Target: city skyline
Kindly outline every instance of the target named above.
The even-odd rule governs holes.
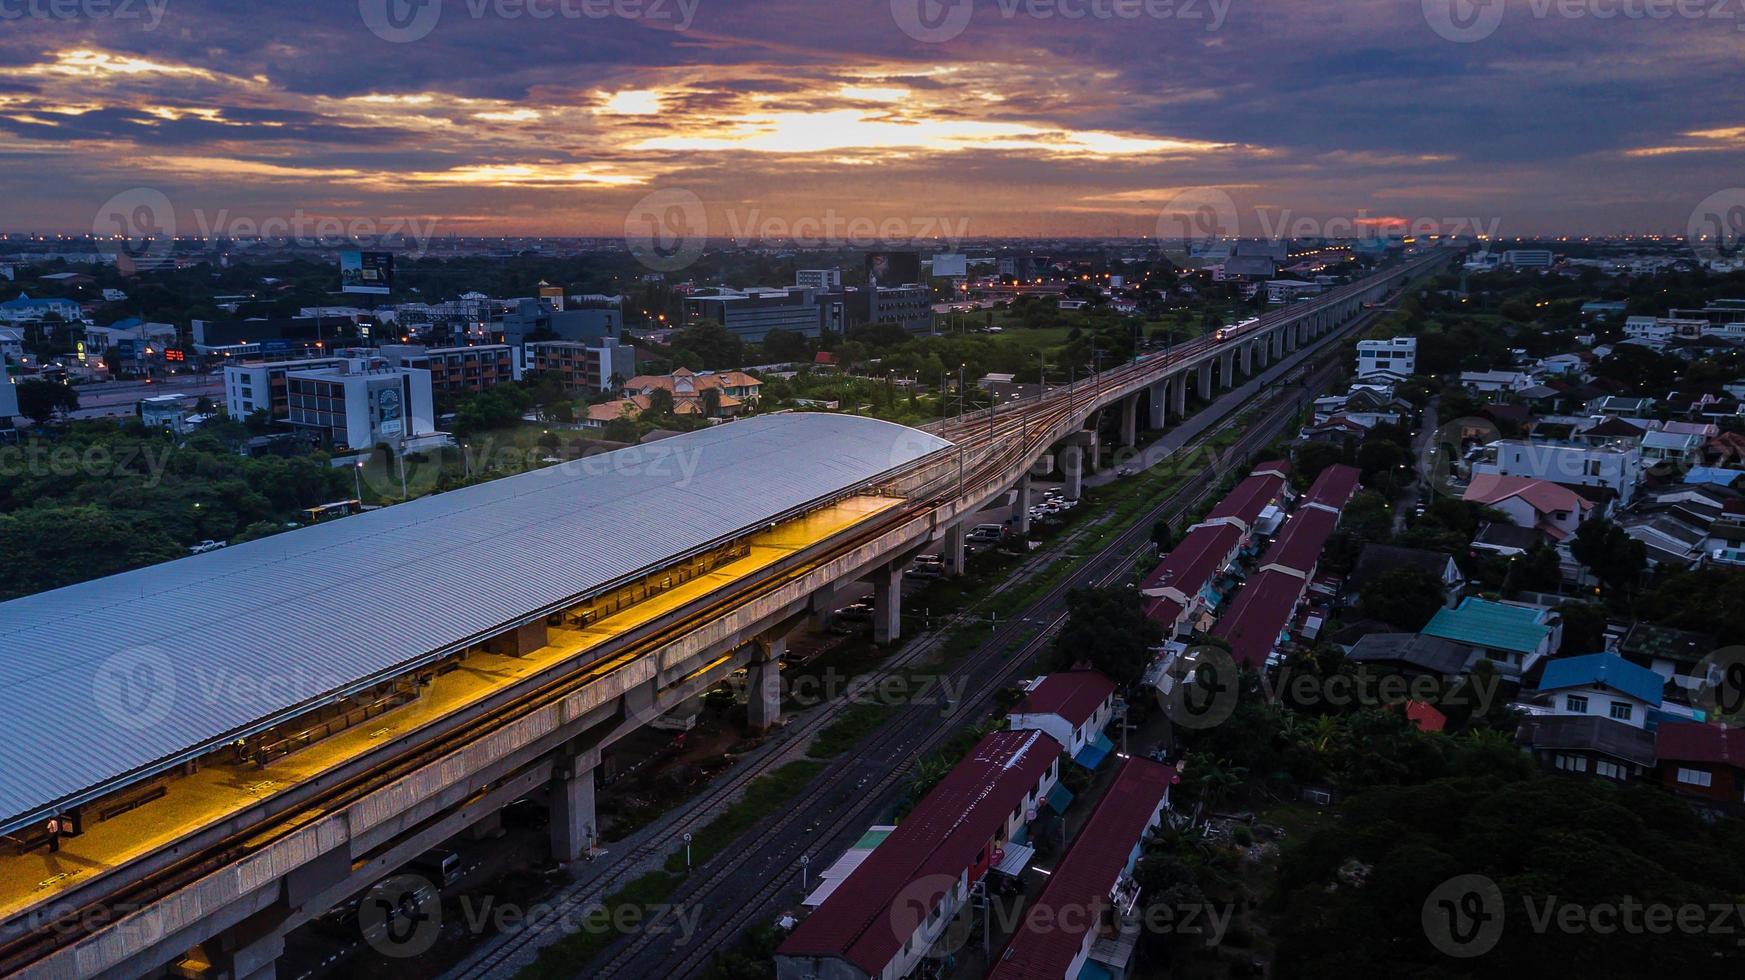
[[[622,236],[637,210],[695,201],[711,238],[762,239],[835,226],[903,230],[907,237],[1140,237],[1176,231],[1179,202],[1229,201],[1216,231],[1251,236],[1440,224],[1516,236],[1686,232],[1718,203],[1729,214],[1745,137],[1745,105],[1721,81],[1745,42],[1745,9],[1643,4],[1635,17],[1583,3],[1352,2],[1301,7],[1228,0],[943,3],[890,0],[819,7],[801,3],[365,0],[289,10],[261,4],[243,19],[202,0],[102,4],[88,1],[11,7],[0,43],[0,151],[9,166],[9,232],[103,232],[110,202],[143,189],[162,194],[178,235],[247,234],[249,224],[292,215],[376,222],[425,220],[432,235]]]

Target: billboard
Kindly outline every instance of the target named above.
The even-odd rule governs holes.
[[[405,433],[402,391],[397,384],[392,387],[382,387],[375,390],[374,394],[377,406],[378,424],[378,433],[383,436],[400,436]]]
[[[920,253],[916,251],[888,251],[884,252],[869,252],[866,257],[866,270],[869,284],[884,286],[897,286],[922,283],[920,260]]]
[[[394,258],[391,252],[379,252],[344,251],[339,254],[343,293],[386,295],[392,292],[394,270]]]
[[[942,254],[934,255],[932,262],[932,276],[940,278],[960,278],[967,277],[967,257],[963,254]]]

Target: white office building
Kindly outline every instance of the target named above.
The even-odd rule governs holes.
[[[1412,337],[1396,337],[1386,340],[1361,340],[1357,346],[1357,378],[1361,380],[1385,373],[1406,377],[1415,374],[1417,339]]]
[[[293,371],[286,375],[289,424],[321,430],[331,438],[335,449],[366,450],[383,443],[397,447],[409,440],[435,433],[431,377],[429,370],[388,366],[385,360],[376,359],[360,365],[348,359],[335,367]]]

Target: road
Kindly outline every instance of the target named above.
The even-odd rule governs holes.
[[[1393,532],[1396,536],[1405,530],[1409,516],[1413,513],[1421,498],[1425,485],[1426,477],[1414,469],[1415,479],[1404,491],[1393,515]],[[1439,421],[1438,411],[1439,395],[1428,402],[1423,412],[1418,434],[1413,441],[1411,454],[1415,468],[1419,460],[1424,459],[1424,450],[1429,441],[1435,437]]]
[[[965,692],[957,703],[909,703],[850,755],[837,760],[782,811],[687,878],[667,902],[674,908],[661,911],[640,932],[622,939],[577,974],[595,977],[690,977],[700,972],[747,927],[772,918],[801,899],[799,858],[804,855],[820,870],[870,825],[878,822],[903,795],[905,778],[915,761],[933,752],[956,730],[985,716],[994,693],[1025,673],[1066,617],[1066,594],[1075,588],[1116,584],[1130,575],[1135,559],[1148,548],[1151,527],[1157,519],[1189,513],[1218,486],[1230,461],[1245,459],[1286,432],[1299,407],[1298,399],[1287,396],[1247,431],[1230,452],[1213,459],[1204,478],[1194,480],[1138,518],[1023,613],[992,630],[986,642],[949,669],[946,688]],[[688,943],[679,943],[673,920],[697,915],[698,930]],[[1323,383],[1332,373],[1324,369],[1312,383]]]

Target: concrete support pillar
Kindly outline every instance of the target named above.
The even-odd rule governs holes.
[[[1138,396],[1137,393],[1125,397],[1119,404],[1120,420],[1120,445],[1129,449],[1136,444],[1137,436],[1137,418]]]
[[[1260,343],[1255,345],[1255,363],[1258,370],[1265,370],[1269,365],[1271,357],[1271,337],[1263,339]]]
[[[1101,441],[1096,430],[1092,429],[1086,433],[1090,453],[1089,458],[1089,468],[1092,473],[1101,469],[1100,455],[1101,449]]]
[[[748,666],[747,703],[748,726],[755,731],[765,731],[779,724],[781,719],[781,696],[780,661],[785,652],[785,638],[761,638],[753,644],[754,650]]]
[[[873,621],[875,642],[882,645],[892,643],[901,638],[901,567],[896,563],[873,573],[874,597]]]
[[[1297,349],[1298,343],[1298,328],[1294,323],[1283,328],[1285,348],[1286,352],[1293,352]]]
[[[1188,377],[1185,372],[1177,375],[1167,382],[1170,392],[1171,410],[1178,420],[1186,416],[1186,400],[1188,384]]]
[[[966,529],[964,522],[957,522],[946,527],[942,551],[947,574],[953,576],[964,575],[966,551],[965,547]]]
[[[1240,370],[1245,377],[1254,374],[1254,353],[1255,349],[1253,343],[1243,343],[1240,354]]]
[[[284,935],[278,922],[262,923],[257,915],[203,945],[214,967],[212,975],[227,980],[273,980],[276,976],[276,961],[284,952]]]
[[[1226,389],[1234,388],[1237,384],[1234,372],[1236,359],[1236,351],[1232,350],[1222,353],[1220,360],[1220,374],[1223,384]]]
[[[1168,382],[1159,382],[1152,385],[1148,392],[1148,407],[1149,411],[1148,426],[1152,431],[1164,429],[1167,420],[1166,409],[1166,401],[1168,397]]]
[[[1060,452],[1064,481],[1064,496],[1068,499],[1078,499],[1082,494],[1082,483],[1084,456],[1083,447],[1074,442],[1063,447]]]
[[[1198,393],[1201,400],[1209,402],[1212,396],[1212,376],[1213,364],[1208,361],[1198,365]]]
[[[1015,531],[1020,534],[1027,535],[1031,528],[1029,511],[1031,504],[1031,478],[1027,472],[1016,484],[1016,492],[1013,506],[1012,523]]]
[[[550,818],[549,833],[553,859],[561,863],[571,863],[591,852],[599,836],[595,802],[595,775],[599,760],[598,748],[586,751],[561,757],[554,772],[550,795],[549,812]]]

